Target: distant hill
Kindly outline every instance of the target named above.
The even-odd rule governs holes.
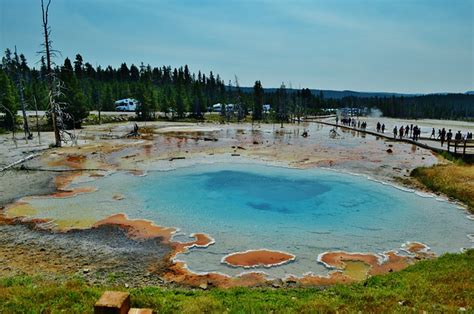
[[[422,95],[424,94],[405,94],[401,93],[379,92],[362,92],[346,90],[341,91],[331,90],[310,89],[313,94],[319,95],[322,90],[324,98],[339,99],[350,96],[358,97],[363,98],[382,97],[401,96],[408,97]],[[241,90],[247,93],[253,92],[253,87],[241,87]],[[277,90],[277,88],[264,88],[265,92],[273,92]],[[297,91],[297,89],[293,89],[287,88],[287,92],[291,93]],[[235,87],[231,88],[235,90]]]
[[[464,94],[473,95],[474,95],[474,91],[468,91]]]

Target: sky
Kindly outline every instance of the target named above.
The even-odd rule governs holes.
[[[463,92],[474,89],[474,0],[345,0],[305,1],[275,0],[267,1],[167,0],[52,0],[50,11],[50,23],[54,48],[63,54],[55,60],[60,64],[66,56],[73,60],[79,52],[85,61],[95,65],[118,67],[123,62],[137,65],[142,62],[155,66],[169,65],[177,67],[187,64],[193,72],[201,71],[218,73],[227,82],[237,76],[240,86],[253,86],[255,80],[261,80],[263,87],[279,87],[283,81],[287,87],[341,90],[397,92],[408,93]],[[16,45],[19,52],[25,54],[30,65],[38,65],[42,39],[40,0],[0,0],[0,49],[12,48]]]

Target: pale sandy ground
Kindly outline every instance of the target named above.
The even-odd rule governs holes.
[[[98,168],[112,164],[114,169],[146,171],[173,157],[186,157],[186,163],[198,162],[212,158],[224,160],[236,160],[239,156],[271,162],[279,162],[294,167],[305,168],[322,166],[374,176],[384,180],[407,176],[412,169],[419,166],[429,166],[437,162],[437,158],[429,151],[410,144],[386,141],[363,133],[339,130],[337,136],[331,137],[329,132],[332,127],[314,123],[285,125],[284,129],[275,124],[235,124],[146,122],[138,123],[142,133],[141,138],[127,138],[123,136],[133,129],[133,122],[88,126],[76,132],[78,145],[74,147],[72,142],[65,143],[61,149],[47,149],[53,141],[53,134],[49,132],[41,133],[41,143],[37,137],[27,142],[18,135],[16,141],[12,140],[11,135],[0,135],[0,168],[31,154],[39,154],[39,157],[25,163],[28,167],[53,168],[68,168],[68,164],[61,165],[61,157],[72,155],[85,156],[87,168]],[[2,174],[0,205],[5,205],[6,201],[29,194],[44,193],[52,188],[46,183],[55,173],[44,172],[40,174],[31,172],[23,173],[8,171]],[[301,136],[304,131],[308,131],[310,136],[306,138]],[[391,154],[386,153],[388,148],[392,150]],[[58,162],[52,167],[53,160]]]

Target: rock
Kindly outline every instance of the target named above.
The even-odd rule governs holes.
[[[208,284],[207,283],[203,283],[199,285],[199,288],[203,290],[207,290],[208,288]]]
[[[390,148],[385,151],[388,153],[393,153],[393,150]]]
[[[300,287],[301,285],[300,283],[295,280],[291,279],[287,280],[286,279],[286,283],[285,281],[287,287],[289,288],[293,288]]]
[[[129,288],[131,286],[127,283],[125,283],[124,286],[125,288]]]
[[[89,268],[85,268],[82,270],[84,274],[86,274],[90,272],[90,269]]]
[[[271,285],[272,285],[273,288],[281,288],[283,285],[283,281],[280,279],[276,279],[274,280],[273,280]]]
[[[98,301],[94,304],[94,313],[128,313],[130,306],[130,297],[129,293],[125,292],[113,291],[105,291]]]

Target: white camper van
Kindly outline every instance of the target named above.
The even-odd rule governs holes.
[[[128,98],[124,99],[122,99],[115,101],[116,112],[117,111],[135,111],[139,103],[136,99]]]

